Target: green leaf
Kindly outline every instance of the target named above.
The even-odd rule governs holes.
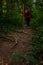
[[[30,61],[36,64],[39,64],[40,65],[40,64],[39,60],[31,56],[30,58],[30,56],[25,58],[27,61]]]
[[[27,55],[32,56],[36,56],[36,53],[32,52],[28,52]]]
[[[18,54],[14,54],[12,57],[13,60],[22,59],[24,58],[22,55]]]

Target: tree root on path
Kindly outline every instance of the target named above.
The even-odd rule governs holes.
[[[11,42],[15,42],[15,41],[10,39],[10,38],[2,36],[0,36],[0,38],[11,41]]]
[[[16,37],[14,41],[12,37],[12,39],[8,38],[10,37],[0,36],[0,40],[2,38],[3,39],[12,43],[13,43],[10,49],[10,50],[14,48],[12,47],[16,47],[14,46],[18,45],[18,40],[17,42]]]
[[[23,30],[21,31],[17,31],[15,32],[20,33],[29,34]]]

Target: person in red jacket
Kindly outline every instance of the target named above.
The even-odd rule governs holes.
[[[31,11],[29,7],[26,7],[24,10],[24,16],[27,26],[29,26],[30,20],[32,18]]]

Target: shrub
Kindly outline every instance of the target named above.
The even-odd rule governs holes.
[[[17,10],[12,10],[8,12],[5,16],[3,14],[3,19],[1,21],[0,28],[1,32],[6,32],[4,33],[8,32],[6,33],[10,32],[15,31],[15,30],[20,28],[24,25],[23,14],[22,14]]]

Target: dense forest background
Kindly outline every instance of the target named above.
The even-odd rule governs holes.
[[[23,10],[24,10],[25,6],[29,6],[31,10],[32,13],[32,18],[30,22],[30,26],[34,30],[34,34],[36,35],[34,37],[33,40],[30,46],[31,48],[35,49],[32,52],[28,52],[28,53],[26,57],[19,55],[18,54],[13,56],[13,58],[12,59],[14,60],[14,59],[17,59],[22,57],[24,59],[25,58],[26,61],[30,61],[33,62],[35,64],[41,65],[40,63],[41,63],[42,60],[42,63],[43,63],[43,0],[0,0],[0,32],[2,34],[4,33],[4,34],[10,33],[10,32],[15,32],[16,30],[21,29],[25,25],[25,20],[24,21]],[[42,65],[43,65],[43,64]]]
[[[42,17],[43,17],[43,12],[42,12],[43,11],[43,1],[42,0],[27,0],[27,1],[26,0],[25,1],[23,0],[23,1],[22,0],[10,0],[8,1],[8,0],[0,0],[0,29],[1,29],[1,31],[7,32],[6,31],[8,32],[9,30],[12,30],[14,28],[10,27],[10,26],[13,26],[13,23],[16,26],[16,28],[20,27],[24,25],[23,9],[24,10],[25,6],[29,6],[31,8],[32,14],[33,15],[33,18],[32,19],[33,22],[30,22],[32,24],[33,23],[34,26],[36,26],[36,24],[37,24],[37,27],[39,24],[37,24],[38,23],[37,20],[40,21],[40,17],[42,21]],[[12,24],[12,25],[9,25],[9,24]],[[16,21],[18,21],[17,23]],[[4,22],[6,23],[4,24]],[[36,23],[35,25],[34,23]],[[39,16],[41,16],[39,17]],[[19,25],[19,24],[21,24]],[[9,26],[7,27],[7,26]],[[5,29],[5,28],[7,28]],[[23,5],[22,4],[23,4]],[[9,22],[8,22],[9,21]],[[8,28],[8,29],[7,29]],[[13,31],[14,31],[14,30]]]

